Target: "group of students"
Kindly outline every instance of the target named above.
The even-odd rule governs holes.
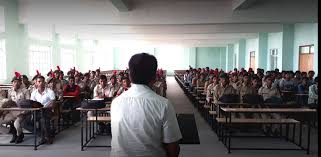
[[[58,65],[55,71],[50,70],[47,75],[47,79],[37,71],[37,73],[30,82],[27,76],[16,72],[11,82],[13,87],[8,91],[0,90],[0,108],[20,107],[22,105],[26,103],[38,103],[42,105],[44,109],[43,120],[41,124],[44,135],[41,140],[44,143],[52,144],[56,130],[50,124],[50,120],[54,113],[53,113],[58,106],[58,102],[62,102],[63,108],[74,108],[79,106],[84,99],[104,99],[106,98],[111,100],[126,91],[132,86],[128,74],[128,70],[121,71],[119,72],[115,71],[107,77],[106,75],[101,75],[99,69],[82,74],[74,68],[67,72],[67,77],[64,76],[64,73]],[[19,143],[23,142],[24,136],[23,129],[25,124],[31,122],[32,116],[31,112],[21,111],[0,111],[0,125],[10,125],[9,133],[13,134],[10,143]],[[162,70],[158,70],[156,82],[154,83],[155,89],[160,83],[164,82],[165,78]]]
[[[252,103],[279,105],[287,103],[297,103],[296,94],[300,94],[307,97],[300,104],[306,107],[317,108],[318,100],[318,76],[314,78],[314,71],[305,72],[295,71],[297,72],[287,71],[283,71],[281,72],[277,69],[270,71],[266,71],[265,76],[263,69],[258,68],[256,74],[251,68],[247,71],[243,68],[239,70],[235,68],[233,71],[225,72],[222,70],[206,68],[198,68],[198,69],[190,67],[190,69],[185,71],[183,78],[185,84],[189,87],[192,92],[199,88],[204,88],[204,93],[206,93],[206,104],[210,104],[213,99],[213,104],[221,102],[225,103],[229,102]],[[237,117],[243,118],[251,116],[257,118],[281,118],[279,114],[262,114],[246,115],[239,113],[241,114],[233,114],[232,117]],[[278,132],[277,128],[273,127],[271,133],[275,133]]]
[[[318,77],[313,78],[315,74],[314,71],[304,72],[296,71],[295,73],[291,71],[284,71],[280,72],[276,69],[272,71],[267,71],[264,76],[264,70],[258,68],[256,75],[250,67],[247,72],[243,67],[240,71],[235,68],[233,72],[231,71],[227,73],[222,70],[215,69],[211,69],[207,68],[200,69],[202,68],[195,69],[191,68],[185,72],[184,77],[184,81],[191,89],[195,89],[199,87],[203,87],[206,94],[206,99],[209,103],[210,98],[213,98],[214,102],[215,103],[219,102],[223,95],[232,94],[239,95],[241,103],[244,99],[244,95],[248,95],[257,94],[263,97],[264,102],[269,103],[274,103],[272,102],[281,103],[286,101],[286,96],[281,98],[282,93],[286,94],[287,93],[296,94],[296,93],[308,95],[308,100],[305,105],[316,105],[318,100]]]

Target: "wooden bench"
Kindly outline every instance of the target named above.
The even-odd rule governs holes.
[[[279,119],[265,119],[249,118],[232,118],[230,123],[236,124],[234,123],[243,124],[291,124],[298,123],[300,122],[296,120],[291,118]],[[229,119],[223,118],[216,118],[217,122],[220,123],[229,123]]]
[[[231,124],[237,124],[235,123],[242,124],[281,124],[279,129],[282,129],[281,125],[284,124],[286,125],[286,135],[282,136],[282,130],[281,133],[281,137],[285,138],[299,147],[300,148],[291,150],[306,150],[307,154],[309,154],[310,148],[310,120],[317,111],[315,109],[299,108],[236,108],[220,107],[220,110],[225,114],[226,118],[219,118],[215,119],[220,123],[218,134],[220,140],[224,133],[224,138],[225,142],[222,143],[227,147],[229,154],[231,149],[244,150],[256,149],[254,150],[263,149],[267,148],[247,148],[235,147],[231,148],[231,135],[230,128]],[[301,120],[289,118],[285,119],[284,118],[278,119],[255,119],[257,118],[249,119],[239,119],[231,117],[231,113],[274,113],[291,114],[295,113],[296,114],[300,114],[306,118]],[[306,122],[308,126],[307,140],[307,147],[305,148],[303,147],[301,142],[302,140],[302,122]],[[295,127],[298,122],[300,126],[299,144],[295,142]],[[290,124],[294,125],[293,126],[292,140],[289,140],[289,128],[288,130]],[[290,150],[288,149],[272,148],[268,148],[271,150],[275,149],[280,150]],[[225,127],[226,125],[226,129],[222,129],[224,124]]]
[[[96,116],[89,116],[91,117],[87,117],[87,121],[96,122],[94,121],[103,122],[110,122],[111,121],[111,117],[109,116],[97,116],[97,118],[96,120]]]

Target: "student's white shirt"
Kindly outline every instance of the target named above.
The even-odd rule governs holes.
[[[30,99],[34,101],[36,101],[40,103],[45,106],[47,106],[49,103],[50,102],[53,100],[55,100],[55,95],[54,91],[48,88],[45,88],[45,89],[41,95],[38,90],[39,89],[37,89],[32,92],[31,97]]]
[[[118,97],[114,99],[111,105],[111,121],[112,135],[113,135],[111,144],[112,148],[111,153],[111,157],[130,157],[134,156],[151,157],[165,157],[166,153],[163,147],[162,143],[171,143],[180,140],[182,137],[178,124],[173,106],[167,99],[158,95],[145,85],[132,84],[131,88],[124,92]]]

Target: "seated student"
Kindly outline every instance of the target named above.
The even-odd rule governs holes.
[[[82,80],[81,78],[84,76],[80,73],[78,73],[74,76],[75,80],[75,85],[78,85],[80,89],[80,90],[82,93],[85,89],[85,84]]]
[[[198,72],[196,72],[192,79],[191,85],[191,89],[194,90],[194,89],[197,85],[197,80],[200,79],[200,73]]]
[[[80,95],[80,88],[79,86],[75,84],[75,77],[71,76],[68,79],[69,83],[65,85],[64,84],[63,91],[63,96],[74,96],[75,98],[70,99],[66,99],[66,101],[64,101],[63,106],[65,108],[71,109],[71,108],[75,107],[80,100],[79,93]]]
[[[253,90],[251,83],[251,79],[248,74],[245,74],[243,78],[243,82],[241,86],[239,86],[239,89],[238,89],[240,97],[240,101],[243,102],[243,96],[246,95],[251,95],[256,94],[256,92],[254,88]]]
[[[37,76],[36,81],[37,86],[37,90],[33,91],[31,95],[31,100],[36,101],[44,105],[44,112],[41,123],[43,128],[42,130],[44,131],[44,137],[42,137],[42,142],[48,142],[46,143],[51,144],[53,143],[54,135],[54,129],[51,129],[50,124],[50,120],[52,116],[52,111],[55,107],[55,92],[50,89],[46,87],[45,86],[45,78],[42,76]]]
[[[26,88],[22,87],[22,83],[21,76],[18,75],[18,76],[13,77],[12,82],[13,87],[12,88],[8,90],[8,99],[13,101],[16,103],[21,100],[31,99],[30,98],[30,93]],[[14,127],[12,131],[13,136],[10,142],[11,143],[20,143],[23,141],[24,135],[23,130],[22,132],[23,121],[28,114],[28,112],[21,112],[16,118],[14,122]]]
[[[213,94],[214,88],[215,86],[219,84],[219,80],[218,77],[213,77],[210,84],[208,86],[206,90],[206,101],[208,105],[210,102],[210,100]]]
[[[318,77],[315,77],[314,82],[314,84],[310,86],[309,87],[309,95],[308,102],[309,106],[313,108],[317,108],[318,106],[317,107],[318,103]]]
[[[272,86],[273,86],[279,89],[279,85],[281,80],[282,80],[282,76],[281,73],[277,72],[275,72],[275,75],[274,80]]]
[[[277,105],[281,104],[281,97],[278,89],[277,88],[272,86],[272,82],[270,74],[265,77],[265,86],[263,86],[259,89],[258,94],[262,96],[265,103],[273,104]],[[276,125],[272,125],[272,128],[268,127],[264,125],[264,128],[265,132],[271,133],[275,135],[277,135],[279,132],[278,128]],[[261,114],[261,116],[263,119],[272,118],[276,119],[280,119],[282,117],[278,114],[274,113],[270,114]]]
[[[226,95],[231,94],[236,95],[237,93],[236,88],[235,90],[233,86],[229,84],[229,79],[227,74],[225,73],[221,73],[219,77],[219,84],[214,87],[213,97],[214,103],[218,103],[223,101],[225,101],[221,99],[223,95]]]
[[[303,78],[304,77],[308,77],[308,76],[307,72],[303,72],[305,71],[301,72],[301,77]]]
[[[97,82],[96,73],[95,71],[91,71],[90,73],[89,82],[89,91],[92,93],[94,89],[99,83],[100,77]]]
[[[30,87],[31,83],[28,79],[29,78],[25,75],[22,75],[22,87],[28,89]]]
[[[105,92],[105,98],[113,98],[116,96],[118,89],[119,91],[120,85],[121,84],[118,84],[116,80],[116,76],[111,76],[110,79],[109,83],[108,81],[107,90]]]
[[[296,71],[294,74],[294,76],[292,80],[294,81],[294,85],[297,86],[300,84],[302,80],[301,73],[300,71]]]
[[[188,80],[188,76],[190,72],[188,71],[190,70],[186,70],[183,76],[183,80],[185,84],[189,82]]]
[[[308,80],[309,78],[308,84],[309,86],[314,84],[314,79],[313,78],[315,74],[316,73],[312,70],[311,69],[308,73]]]
[[[85,73],[83,76],[82,81],[84,84],[85,99],[86,98],[90,98],[92,95],[92,91],[90,91],[90,81],[89,77],[90,79],[90,74],[89,73]]]
[[[309,90],[308,81],[309,81],[307,77],[303,77],[302,80],[303,81],[299,84],[297,90],[298,88],[297,93],[300,94],[307,94]]]
[[[105,75],[101,75],[99,80],[99,84],[97,84],[93,91],[93,98],[96,99],[104,99],[106,97],[105,94],[107,91],[107,77]]]
[[[131,87],[131,83],[129,79],[130,78],[124,77],[122,79],[122,85],[117,92],[117,96],[121,95],[124,91],[126,91]]]
[[[266,101],[268,101],[270,103],[281,103],[280,100],[281,98],[279,90],[275,87],[272,86],[272,84],[271,75],[266,75],[264,81],[265,81],[265,85],[260,88],[258,92],[258,94],[263,96],[263,100]]]
[[[58,78],[61,82],[62,83],[62,87],[66,84],[68,84],[68,81],[64,78],[64,74],[63,71],[60,71],[60,74]]]
[[[300,94],[308,94],[309,90],[308,82],[308,78],[307,77],[303,77],[301,83],[298,85],[297,90],[298,88],[297,93]],[[297,95],[297,100],[299,103],[299,104],[303,105],[307,105],[308,103],[308,96],[300,95],[298,97]]]
[[[281,90],[290,91],[294,91],[295,89],[295,84],[293,80],[292,79],[292,72],[286,72],[285,77],[285,78],[281,80],[279,85],[280,89]]]
[[[206,80],[205,79],[205,75],[206,74],[202,73],[199,75],[199,79],[196,80],[196,87],[204,87],[205,85]]]
[[[260,86],[259,86],[258,82],[260,82],[259,78],[255,75],[254,75],[251,82],[251,86],[253,90],[257,93],[258,93],[258,90],[262,87]]]
[[[209,79],[205,81],[204,88],[204,93],[207,93],[207,89],[209,85],[213,83],[213,79],[214,75],[209,75],[208,78]]]
[[[238,77],[236,73],[232,74],[230,82],[230,85],[233,86],[234,89],[238,89],[239,82]]]

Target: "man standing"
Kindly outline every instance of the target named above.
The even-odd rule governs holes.
[[[111,156],[116,157],[142,156],[147,157],[178,157],[180,149],[178,142],[182,137],[175,114],[174,108],[173,107],[169,100],[156,94],[156,93],[152,91],[151,87],[156,77],[157,61],[154,56],[144,53],[133,55],[129,62],[129,76],[132,83],[132,87],[114,99],[111,105],[111,118],[112,136],[113,136],[111,144],[112,145]]]

